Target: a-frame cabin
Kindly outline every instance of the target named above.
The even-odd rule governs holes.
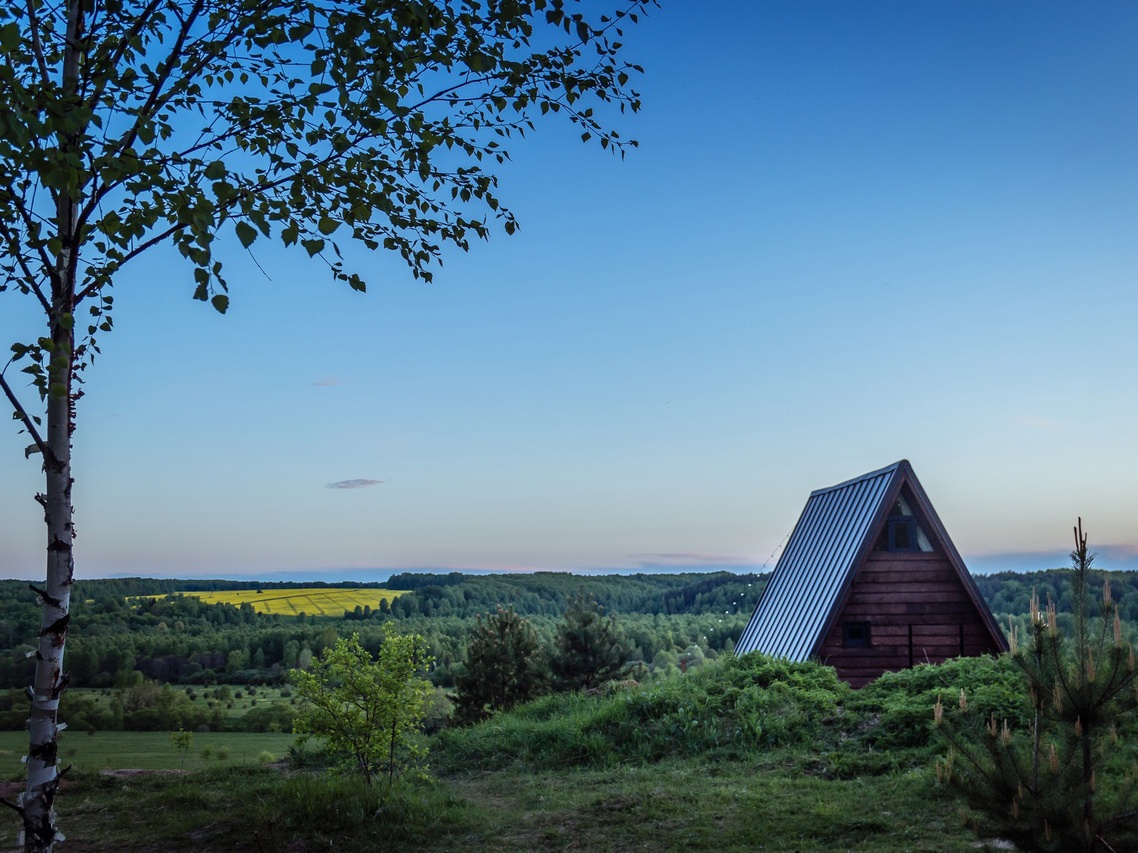
[[[908,462],[904,461],[811,494],[749,622],[735,647],[737,655],[757,651],[799,662],[813,658],[836,668],[838,676],[858,688],[882,674],[917,664],[1005,651],[1006,641]]]

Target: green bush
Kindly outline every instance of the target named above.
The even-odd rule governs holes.
[[[868,746],[883,750],[916,749],[926,751],[939,745],[935,740],[933,722],[933,706],[940,696],[945,703],[954,703],[963,688],[970,702],[985,718],[992,714],[1016,726],[1027,723],[1030,708],[1023,686],[1022,675],[1007,656],[985,656],[954,659],[938,665],[921,665],[894,673],[888,673],[855,693],[846,706],[852,717],[850,724],[856,737]]]
[[[544,697],[479,725],[441,733],[439,761],[445,766],[495,768],[517,763],[539,767],[575,765],[601,765],[629,761],[656,761],[672,756],[708,755],[721,758],[748,758],[773,747],[810,747],[839,715],[840,703],[851,693],[830,668],[813,663],[794,664],[757,655],[711,662],[692,672],[621,690],[605,697],[568,694]]]

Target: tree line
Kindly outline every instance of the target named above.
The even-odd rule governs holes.
[[[395,574],[383,588],[409,590],[389,606],[348,612],[342,617],[259,615],[251,605],[208,604],[191,596],[154,597],[180,591],[290,587],[286,584],[266,584],[253,581],[195,581],[133,578],[79,581],[76,586],[72,633],[66,658],[72,686],[109,688],[127,685],[135,672],[158,683],[189,685],[284,683],[289,669],[306,666],[340,637],[358,633],[365,648],[376,653],[382,642],[382,623],[394,620],[401,631],[423,635],[436,662],[430,678],[438,686],[454,688],[479,620],[503,607],[527,619],[542,645],[551,649],[570,600],[581,591],[593,596],[606,613],[616,616],[629,643],[629,659],[656,673],[679,670],[732,651],[766,581],[766,576],[723,572],[586,576],[558,573],[470,575],[450,574]],[[0,657],[0,688],[24,688],[31,670],[26,653],[34,647],[40,626],[36,595],[25,583],[0,580],[0,638],[13,653]],[[1051,595],[1063,619],[1070,608],[1070,590],[1059,570],[975,576],[976,583],[1003,627],[1025,619],[1033,589],[1044,602]],[[1109,577],[1118,611],[1126,624],[1138,624],[1138,572],[1095,573],[1095,584]]]

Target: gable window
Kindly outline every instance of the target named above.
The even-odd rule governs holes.
[[[917,524],[915,519],[911,517],[897,517],[887,519],[886,528],[887,544],[887,550],[892,552],[911,551],[920,550],[917,546]]]
[[[875,551],[903,552],[932,552],[933,548],[904,495],[900,495],[897,499],[874,546]]]
[[[869,622],[846,622],[842,624],[843,638],[843,647],[848,648],[867,647],[871,646],[871,630]]]

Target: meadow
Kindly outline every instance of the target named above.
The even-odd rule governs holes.
[[[361,609],[378,610],[385,600],[389,605],[405,591],[374,588],[339,588],[301,587],[289,589],[224,590],[210,591],[184,591],[173,594],[195,597],[209,604],[228,604],[239,607],[244,604],[250,604],[258,614],[289,616],[297,616],[303,613],[309,616],[342,617],[345,612],[354,612],[357,607]]]
[[[67,730],[60,734],[59,745],[62,764],[82,773],[96,773],[103,770],[137,769],[148,770],[201,770],[206,768],[254,765],[285,758],[296,737],[290,733],[208,732],[192,734],[192,744],[184,754],[176,748],[169,732],[86,732]],[[0,780],[18,780],[23,773],[22,757],[28,752],[27,732],[0,731]]]
[[[931,706],[935,696],[967,686],[978,701],[1020,714],[1020,698],[1005,691],[1012,675],[1005,664],[990,658],[917,668],[855,693],[817,664],[792,665],[752,657],[719,661],[647,684],[610,690],[600,695],[554,694],[467,728],[451,728],[428,738],[431,778],[368,786],[321,763],[320,747],[295,754],[305,759],[284,772],[261,754],[284,755],[290,736],[197,735],[183,765],[189,774],[120,778],[94,772],[105,767],[181,768],[181,757],[167,733],[64,734],[63,753],[76,767],[60,804],[68,841],[85,851],[134,849],[287,851],[324,849],[441,851],[690,849],[696,851],[961,851],[984,849],[961,818],[958,798],[936,782],[931,760],[941,748],[932,735]],[[224,762],[215,756],[223,745],[230,749]]]

